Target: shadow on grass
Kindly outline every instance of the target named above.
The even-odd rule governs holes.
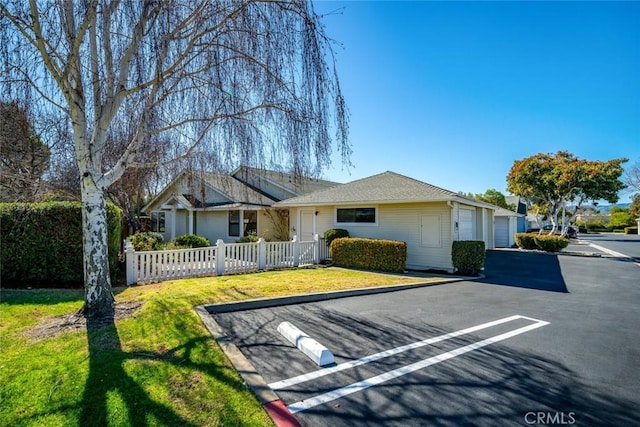
[[[239,390],[245,390],[241,383],[224,372],[225,367],[212,364],[195,363],[191,359],[192,351],[212,338],[200,337],[189,340],[183,345],[160,352],[127,352],[123,351],[117,328],[113,320],[98,321],[87,319],[87,333],[89,353],[89,373],[82,398],[79,425],[101,426],[123,424],[119,420],[125,418],[124,425],[141,426],[155,422],[159,425],[172,426],[196,426],[165,404],[153,399],[142,386],[143,380],[133,377],[125,369],[125,363],[130,360],[137,360],[161,363],[168,363],[177,367],[196,370],[213,377],[227,386]],[[119,398],[124,405],[127,414],[117,414],[109,402]],[[224,417],[232,424],[241,423],[227,406]],[[158,377],[151,372],[149,386],[153,386]],[[153,370],[160,368],[151,365],[141,368]],[[221,414],[210,414],[212,419]],[[183,400],[183,396],[175,396],[179,400]]]
[[[484,277],[476,281],[482,283],[557,292],[569,293],[559,264],[558,255],[552,254],[532,252],[502,251],[489,250],[486,254]]]

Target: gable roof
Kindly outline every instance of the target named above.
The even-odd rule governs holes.
[[[471,205],[496,209],[493,205],[466,198],[454,192],[408,177],[389,171],[375,175],[304,195],[278,202],[273,206],[306,206],[368,203],[372,204],[399,203],[432,202],[441,201],[456,201]]]
[[[202,172],[201,176],[205,182],[212,190],[216,191],[225,197],[231,203],[236,203],[263,206],[269,206],[277,200],[267,196],[246,185],[237,179],[229,175],[213,173]]]
[[[326,180],[296,176],[292,174],[278,171],[256,168],[242,165],[230,174],[243,182],[256,187],[260,187],[260,182],[265,181],[285,190],[293,196],[297,196],[324,189],[337,185],[338,183]]]

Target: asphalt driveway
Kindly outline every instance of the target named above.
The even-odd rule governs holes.
[[[556,423],[583,425],[634,425],[640,417],[640,353],[637,349],[640,336],[637,317],[640,300],[640,266],[606,257],[599,258],[506,251],[488,251],[484,279],[458,282],[389,293],[213,315],[216,321],[303,426],[366,425],[404,426],[421,425],[536,425]],[[332,367],[319,368],[275,330],[282,321],[290,321],[331,350],[337,363]]]

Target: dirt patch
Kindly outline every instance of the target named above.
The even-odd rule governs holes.
[[[26,331],[23,335],[28,338],[35,340],[46,338],[54,337],[64,332],[73,332],[87,329],[87,318],[80,313],[77,312],[66,315],[45,319],[32,328]],[[131,317],[141,308],[144,303],[139,301],[129,301],[116,304],[114,320],[119,320]],[[106,320],[102,326],[107,326],[113,322]]]

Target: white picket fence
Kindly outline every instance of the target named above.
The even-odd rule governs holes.
[[[295,235],[292,241],[286,242],[266,242],[261,237],[257,243],[240,243],[228,244],[219,239],[213,247],[155,251],[135,251],[131,242],[125,240],[126,272],[127,284],[154,282],[171,279],[204,276],[221,275],[227,273],[238,273],[277,268],[307,266],[319,263],[323,242],[316,234],[313,241],[299,242]]]

